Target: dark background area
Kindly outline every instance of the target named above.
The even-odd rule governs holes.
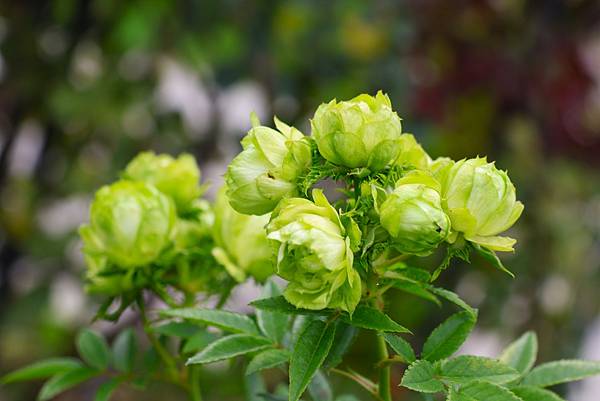
[[[89,323],[98,300],[86,298],[81,285],[83,266],[76,229],[85,219],[93,191],[114,179],[129,159],[142,150],[195,154],[214,195],[229,160],[239,151],[239,140],[250,126],[249,115],[254,110],[266,125],[275,114],[308,134],[308,120],[320,102],[384,90],[389,94],[407,132],[413,132],[434,158],[443,154],[458,158],[487,155],[510,174],[526,210],[510,234],[519,240],[516,254],[502,257],[518,277],[513,281],[476,258],[471,266],[456,265],[442,275],[441,282],[480,309],[480,324],[465,347],[470,352],[493,356],[519,333],[531,328],[539,333],[541,361],[566,357],[600,358],[600,3],[593,1],[460,0],[364,1],[177,1],[58,0],[53,2],[0,0],[0,374],[42,357],[74,353],[73,337],[77,329]],[[398,293],[388,312],[415,332],[415,345],[451,311]],[[217,365],[204,371],[210,400],[236,400],[242,383],[240,366]],[[369,334],[356,341],[347,364],[370,376]],[[563,389],[571,401],[596,401],[600,381],[591,380]],[[1,401],[33,400],[38,384],[0,387]],[[148,395],[131,390],[118,393],[115,400],[178,398],[173,389],[158,387]],[[91,399],[93,384],[66,393],[60,400]],[[396,389],[396,400],[410,400],[410,395]],[[99,326],[109,336],[115,331],[109,324]],[[336,379],[335,384],[353,390],[348,382]],[[274,373],[271,385],[285,377]]]

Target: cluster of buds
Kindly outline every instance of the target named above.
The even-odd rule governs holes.
[[[511,251],[516,240],[498,235],[512,226],[521,214],[524,205],[516,200],[514,186],[506,174],[484,158],[465,159],[457,162],[444,158],[433,160],[411,134],[402,132],[401,118],[393,111],[389,97],[379,91],[376,96],[360,95],[348,101],[333,101],[320,105],[311,121],[312,135],[307,137],[298,130],[275,120],[278,131],[262,126],[254,127],[242,141],[244,150],[231,162],[227,175],[228,194],[232,208],[241,214],[263,215],[268,239],[273,242],[276,253],[277,274],[289,282],[284,294],[287,300],[298,307],[310,309],[338,308],[351,313],[363,296],[364,282],[370,277],[373,264],[382,265],[381,258],[391,260],[400,255],[426,256],[440,247],[461,244],[462,250]],[[315,178],[332,178],[347,185],[343,192],[348,196],[331,204],[321,190],[305,191],[319,182]]]
[[[272,253],[264,229],[268,216],[249,216],[240,214],[231,208],[223,190],[215,206],[200,197],[204,191],[200,183],[201,174],[195,159],[187,153],[175,158],[168,155],[143,152],[132,160],[123,171],[121,179],[98,190],[90,208],[89,223],[82,225],[80,229],[87,269],[87,288],[89,292],[114,296],[131,291],[171,284],[187,293],[215,291],[230,276],[238,281],[244,280],[248,274],[262,281],[273,273]],[[248,240],[256,246],[246,247]]]
[[[211,287],[209,271],[225,272],[238,283],[251,277],[261,282],[274,273],[289,282],[283,296],[296,307],[316,310],[331,308],[352,312],[368,291],[365,286],[400,257],[428,255],[445,246],[450,256],[458,249],[463,253],[475,250],[491,255],[496,251],[513,251],[514,239],[500,235],[514,224],[523,211],[523,205],[516,200],[515,188],[506,174],[484,158],[464,159],[456,162],[447,158],[432,159],[411,134],[402,132],[401,118],[393,111],[389,97],[379,91],[376,96],[360,95],[348,101],[333,101],[320,105],[311,121],[312,134],[308,136],[275,118],[275,130],[257,123],[242,140],[243,149],[229,165],[223,186],[213,205],[201,199],[200,172],[192,155],[182,155],[176,158],[144,152],[130,162],[119,181],[99,190],[91,207],[90,223],[81,227],[90,290],[106,293],[119,293],[140,285],[140,277],[157,277],[157,273],[175,270],[176,282],[188,292],[201,291]],[[316,185],[326,178],[345,185],[340,191],[346,196],[331,203]]]

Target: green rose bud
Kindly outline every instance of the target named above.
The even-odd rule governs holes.
[[[288,126],[275,118],[275,124],[278,130],[262,126],[257,126],[251,129],[242,141],[243,151],[230,163],[226,176],[228,190],[227,194],[234,209],[239,212],[245,214],[263,215],[272,211],[281,199],[298,195],[296,180],[309,168],[311,161],[311,152],[309,144],[303,134],[295,128]]]
[[[170,238],[175,220],[175,209],[170,199],[152,186],[142,182],[126,181],[119,181],[111,185],[102,187],[96,194],[90,210],[90,223],[82,226],[79,231],[84,245],[83,249],[85,254],[97,258],[105,258],[106,262],[124,268],[140,266],[153,262],[170,242]]]
[[[496,236],[512,226],[520,216],[524,207],[522,203],[516,200],[515,188],[506,172],[498,170],[493,163],[488,163],[485,157],[484,158],[464,159],[442,169],[440,174],[446,211],[452,222],[452,230],[463,233],[466,239],[491,250],[504,251],[512,251],[516,240],[508,237]]]
[[[364,94],[358,96],[348,101],[339,102],[335,100],[319,106],[311,122],[313,136],[323,157],[332,163],[350,168],[367,167],[374,171],[382,169],[395,160],[401,154],[401,120],[391,107],[391,103],[388,96],[379,91],[375,97]]]
[[[394,246],[400,252],[424,256],[430,254],[439,244],[448,238],[450,227],[450,220],[441,207],[440,184],[429,175],[419,170],[400,179],[394,190],[380,206],[380,220],[382,225],[392,237]]]
[[[179,212],[185,211],[191,208],[194,202],[201,194],[202,190],[199,184],[201,174],[195,159],[192,155],[184,154],[175,159],[169,155],[163,154],[157,155],[152,152],[143,152],[134,158],[127,166],[123,174],[123,178],[135,181],[143,181],[153,185],[166,195],[171,197],[174,201]]]
[[[225,267],[228,272],[236,281],[241,282],[249,275],[262,282],[275,272],[275,257],[272,245],[267,238],[266,227],[271,215],[267,214],[261,216],[247,215],[236,212],[231,206],[224,186],[219,192],[214,206],[215,216],[215,223],[213,229],[213,236],[215,244],[212,253],[216,260]]]
[[[431,162],[430,157],[416,140],[412,134],[405,133],[401,135],[399,139],[400,151],[398,158],[394,162],[395,165],[404,166],[411,166],[418,169],[426,170]]]
[[[298,198],[284,199],[275,210],[267,227],[268,238],[279,242],[277,266],[279,275],[290,282],[283,294],[289,302],[298,307],[316,310],[327,308],[338,308],[352,313],[360,300],[361,294],[361,282],[359,274],[353,267],[353,254],[351,250],[351,240],[347,235],[337,212],[329,203],[320,190],[313,190],[314,203],[306,199]]]

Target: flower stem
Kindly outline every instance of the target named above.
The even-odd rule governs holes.
[[[189,366],[189,375],[190,393],[192,401],[202,401],[202,397],[201,392],[199,380],[199,370],[197,366]]]
[[[391,395],[390,378],[391,369],[389,364],[383,364],[379,369],[379,386],[378,384],[380,398],[384,401],[392,401]],[[377,336],[378,356],[380,361],[386,361],[389,357],[387,346],[384,337],[380,335]]]
[[[138,298],[138,304],[143,325],[146,335],[151,344],[157,352],[165,365],[170,379],[176,382],[180,380],[179,372],[175,361],[166,349],[154,334],[150,322],[147,317],[145,305],[143,299]]]

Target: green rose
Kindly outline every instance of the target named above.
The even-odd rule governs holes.
[[[379,91],[375,97],[364,94],[358,96],[348,101],[339,102],[335,100],[319,106],[311,122],[312,134],[323,157],[332,163],[350,168],[367,167],[374,171],[382,169],[395,160],[401,153],[401,120],[391,107],[391,103],[388,96]]]
[[[493,163],[488,163],[485,157],[484,158],[465,159],[441,168],[438,174],[441,180],[443,197],[446,211],[452,222],[452,230],[463,233],[466,240],[480,245],[491,250],[504,251],[512,251],[516,240],[508,237],[497,236],[512,226],[520,216],[524,207],[522,203],[516,200],[515,188],[506,172],[498,170]]]
[[[123,174],[123,178],[135,181],[143,181],[155,186],[162,192],[173,199],[179,212],[188,210],[193,206],[193,202],[201,195],[202,189],[199,184],[201,174],[195,159],[192,155],[186,154],[182,154],[176,159],[166,154],[157,155],[152,152],[143,152],[134,158],[127,166]]]
[[[288,126],[275,118],[275,124],[278,130],[262,126],[258,126],[251,129],[242,141],[243,151],[230,163],[226,176],[226,181],[228,189],[227,195],[233,208],[240,213],[246,214],[263,215],[272,211],[281,199],[298,195],[296,180],[309,168],[311,161],[311,152],[309,144],[303,134],[295,128]]]
[[[422,146],[418,143],[413,135],[408,133],[404,133],[399,137],[400,152],[394,163],[395,165],[404,166],[411,166],[418,169],[426,170],[431,162],[431,158],[425,151]]]
[[[79,231],[84,244],[83,249],[85,254],[99,260],[104,258],[105,262],[123,268],[127,268],[146,265],[157,259],[165,247],[170,244],[170,239],[175,220],[175,209],[170,199],[154,187],[142,182],[126,181],[119,181],[111,185],[102,187],[96,194],[90,210],[90,223],[82,226]]]
[[[289,302],[298,307],[316,310],[327,308],[338,308],[352,313],[360,300],[361,294],[361,282],[359,274],[353,267],[353,254],[350,248],[351,241],[347,235],[337,212],[329,203],[320,190],[313,190],[314,203],[306,199],[298,198],[284,199],[275,210],[267,227],[268,237],[279,243],[279,248],[277,261],[278,275],[290,282],[283,294]]]
[[[274,273],[275,267],[275,257],[271,243],[267,238],[266,227],[271,215],[267,214],[261,216],[247,215],[236,212],[231,206],[224,186],[219,192],[214,206],[215,216],[215,223],[213,229],[213,236],[215,244],[212,253],[216,260],[225,267],[228,272],[236,281],[241,282],[245,280],[247,275],[251,275],[257,280],[262,282]]]
[[[450,220],[443,210],[441,204],[440,187],[438,182],[430,176],[420,171],[416,171],[399,180],[394,190],[379,207],[381,224],[391,236],[395,248],[400,252],[424,256],[429,254],[442,242],[448,238],[450,227]]]

